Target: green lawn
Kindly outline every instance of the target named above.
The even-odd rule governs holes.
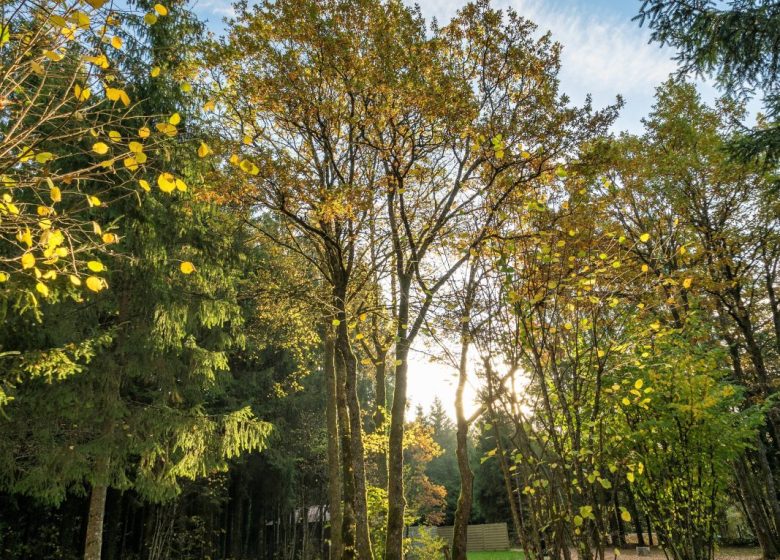
[[[494,552],[472,552],[468,553],[468,560],[522,560],[524,557],[523,553],[518,551],[498,551]]]

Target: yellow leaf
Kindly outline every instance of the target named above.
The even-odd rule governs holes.
[[[154,8],[155,12],[161,16],[166,16],[168,13],[168,9],[163,5],[158,3],[154,5]]]
[[[637,390],[642,388],[644,383],[643,380],[644,379],[637,379],[634,385],[635,389],[637,389]]]
[[[147,192],[149,192],[151,189],[149,184],[146,180],[142,179],[139,180],[139,186],[140,184],[141,188]]]
[[[683,282],[683,287],[686,289],[690,289],[690,288],[692,285],[693,279],[691,278],[685,278]]]
[[[114,36],[111,40],[111,45],[116,49],[120,49],[122,46],[122,40],[119,36]]]
[[[186,82],[184,83],[182,83],[181,88],[180,88],[182,92],[187,93],[188,93],[191,91],[192,87],[190,83]]]
[[[49,294],[49,289],[46,285],[41,282],[38,282],[35,287],[36,291],[38,291],[43,297],[47,297]]]
[[[158,123],[155,125],[158,131],[170,137],[173,137],[177,135],[177,131],[176,126],[169,123]]]
[[[341,322],[339,319],[333,319],[332,321],[332,325],[335,326],[339,326]]]
[[[106,233],[102,235],[102,239],[104,243],[109,244],[116,243],[118,240],[116,234],[112,233]]]
[[[147,156],[144,152],[140,152],[135,154],[135,158],[138,164],[143,164],[148,160]]]
[[[21,258],[22,269],[29,269],[34,267],[36,261],[34,256],[30,253],[25,253]]]
[[[152,68],[150,72],[150,76],[153,78],[158,77],[161,71],[160,67],[156,66]]]
[[[102,155],[107,153],[109,149],[108,145],[102,142],[98,142],[94,144],[93,143],[92,150],[96,153]]]
[[[136,171],[139,167],[139,165],[138,161],[134,158],[132,157],[128,157],[123,160],[124,166],[130,170],[131,171]]]
[[[101,272],[106,269],[105,268],[104,266],[101,262],[94,260],[87,262],[87,266],[91,271],[96,272]]]
[[[138,142],[133,141],[129,142],[128,147],[129,151],[134,153],[137,154],[143,151],[143,145]]]
[[[0,272],[0,283],[7,282],[10,276],[6,273],[4,272]]]
[[[168,193],[172,192],[176,187],[176,180],[172,174],[166,172],[159,175],[157,181],[158,186],[163,192]]]
[[[81,285],[81,281],[77,276],[73,275],[69,275],[69,280],[72,284],[76,286],[80,286]]]
[[[208,145],[207,145],[203,142],[201,142],[200,147],[199,147],[197,152],[198,156],[202,158],[208,156],[211,152],[211,150]]]
[[[101,278],[94,276],[89,276],[86,280],[86,284],[87,288],[94,292],[98,292],[105,288],[105,281]]]
[[[87,3],[92,7],[96,9],[98,9],[102,7],[107,1],[108,0],[86,0]]]
[[[177,125],[181,122],[181,118],[178,112],[172,114],[168,120],[168,122],[172,125]]]
[[[626,510],[624,508],[621,513],[621,519],[626,522],[630,522],[632,518],[631,517],[630,513]]]
[[[645,242],[649,241],[650,237],[650,234],[648,233],[642,233],[644,234],[640,235],[640,241],[644,243]]]
[[[138,132],[138,136],[143,139],[149,137],[151,132],[149,128],[144,126],[140,128]]]
[[[89,88],[83,88],[79,85],[77,83],[74,87],[74,95],[79,102],[83,102],[89,99],[91,92]]]
[[[187,275],[192,273],[196,270],[195,269],[194,265],[189,261],[185,261],[180,264],[180,270],[183,274],[187,274]]]
[[[54,62],[58,62],[64,58],[64,55],[59,53],[48,50],[44,50],[43,52],[44,56],[45,56]]]
[[[102,203],[98,197],[92,195],[88,195],[87,198],[88,203],[90,207],[98,207],[102,205]]]
[[[649,268],[647,264],[643,264],[641,267],[642,272],[648,272]]]
[[[632,483],[634,482],[635,478],[635,477],[634,473],[630,472],[628,472],[626,476],[628,481]]]
[[[630,405],[630,401],[628,398],[624,397],[621,402],[622,402],[623,405],[628,406]]]
[[[182,180],[177,178],[176,180],[175,178],[175,183],[176,189],[182,192],[186,192],[187,190],[187,185]]]
[[[129,97],[125,91],[120,89],[106,87],[105,90],[107,98],[112,101],[120,101],[127,107],[130,103]]]
[[[121,134],[117,131],[112,130],[108,132],[109,139],[113,142],[117,143],[121,142],[122,138]]]
[[[148,13],[144,15],[144,22],[149,25],[154,25],[157,21],[158,20],[157,16],[153,13]]]
[[[215,109],[215,102],[211,100],[208,100],[203,106],[203,112],[207,112],[211,111]]]

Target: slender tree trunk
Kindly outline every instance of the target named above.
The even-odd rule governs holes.
[[[375,366],[375,387],[376,397],[375,410],[373,416],[374,425],[377,430],[385,424],[385,412],[387,404],[386,391],[386,361],[383,355],[380,363]],[[386,452],[383,451],[379,454],[377,467],[378,485],[383,488],[387,487],[388,466]]]
[[[751,526],[762,550],[762,556],[764,560],[775,560],[780,552],[777,541],[778,536],[774,531],[766,511],[761,490],[755,486],[755,482],[751,474],[751,469],[747,459],[743,457],[735,462],[736,476]]]
[[[458,469],[460,477],[460,488],[454,520],[454,529],[452,549],[452,560],[466,560],[467,554],[467,531],[473,500],[473,484],[474,476],[469,464],[468,451],[468,432],[469,426],[463,410],[463,393],[466,381],[465,373],[461,372],[456,395],[456,413],[457,419],[456,444],[456,454]]]
[[[507,464],[505,452],[501,437],[499,426],[496,418],[493,417],[494,429],[497,445],[497,456],[504,483],[504,487],[506,492],[515,533],[517,538],[521,538],[522,530],[520,515],[518,508],[517,501],[514,495],[510,472]]]
[[[401,363],[395,367],[395,383],[390,425],[388,463],[388,519],[385,556],[385,560],[403,560],[403,538],[405,501],[403,479],[403,452],[404,420],[406,404],[408,346],[405,337],[397,342],[396,358]]]
[[[357,392],[357,360],[350,345],[346,317],[339,323],[337,339],[339,355],[344,364],[345,376],[345,390],[349,415],[351,438],[353,467],[355,482],[354,506],[356,527],[356,547],[359,559],[373,560],[373,553],[371,544],[368,520],[365,466],[365,455],[362,434],[362,414]]]
[[[629,500],[629,509],[632,516],[635,531],[637,535],[637,545],[642,547],[646,546],[645,542],[644,535],[639,513],[634,495],[630,488],[628,488],[627,493]]]
[[[340,559],[343,553],[342,540],[342,502],[341,467],[339,441],[339,423],[337,403],[337,383],[335,365],[335,343],[330,332],[325,336],[324,345],[324,371],[326,379],[326,412],[328,431],[328,448],[329,502],[330,524],[330,560]]]
[[[468,381],[468,352],[471,344],[470,323],[470,316],[473,305],[476,286],[476,276],[477,266],[472,263],[466,283],[461,320],[460,341],[460,353],[458,371],[458,382],[455,401],[456,415],[456,456],[460,479],[460,488],[454,520],[454,528],[452,554],[453,560],[466,560],[467,554],[468,525],[473,501],[473,484],[474,476],[469,464],[468,451],[468,438],[469,422],[465,415],[463,398],[466,385]]]
[[[403,539],[405,502],[403,478],[403,444],[407,398],[408,357],[410,348],[409,333],[409,298],[411,283],[411,277],[399,275],[398,280],[399,287],[398,318],[396,350],[395,382],[390,423],[388,462],[388,511],[385,556],[385,560],[403,560]]]
[[[341,457],[342,493],[343,514],[342,521],[342,559],[349,560],[356,558],[356,523],[354,507],[355,499],[355,480],[352,453],[351,433],[349,413],[347,402],[345,379],[346,375],[344,362],[340,359],[337,351],[336,356],[337,403],[339,426]]]
[[[103,484],[96,484],[92,486],[90,498],[85,548],[84,560],[100,560],[102,551],[103,529],[105,510],[107,492],[108,488]]]

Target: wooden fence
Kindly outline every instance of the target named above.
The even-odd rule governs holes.
[[[509,549],[509,541],[507,523],[493,523],[491,524],[469,525],[467,531],[467,550],[475,552],[478,551],[500,551]],[[436,535],[444,540],[451,546],[454,530],[453,526],[442,526],[438,527],[409,527],[409,535],[413,540],[422,530],[435,531]]]

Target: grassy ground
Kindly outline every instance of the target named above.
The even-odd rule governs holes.
[[[499,551],[495,552],[472,552],[468,553],[468,560],[522,560],[524,557],[523,553],[519,551]]]
[[[761,557],[760,549],[754,548],[726,548],[719,550],[716,554],[716,560],[759,560]],[[468,560],[523,560],[523,553],[519,551],[500,551],[498,552],[474,552],[468,553]],[[620,560],[643,560],[645,559],[635,556],[633,548],[626,548],[620,556]],[[657,549],[653,550],[652,559],[664,558],[663,552]]]

